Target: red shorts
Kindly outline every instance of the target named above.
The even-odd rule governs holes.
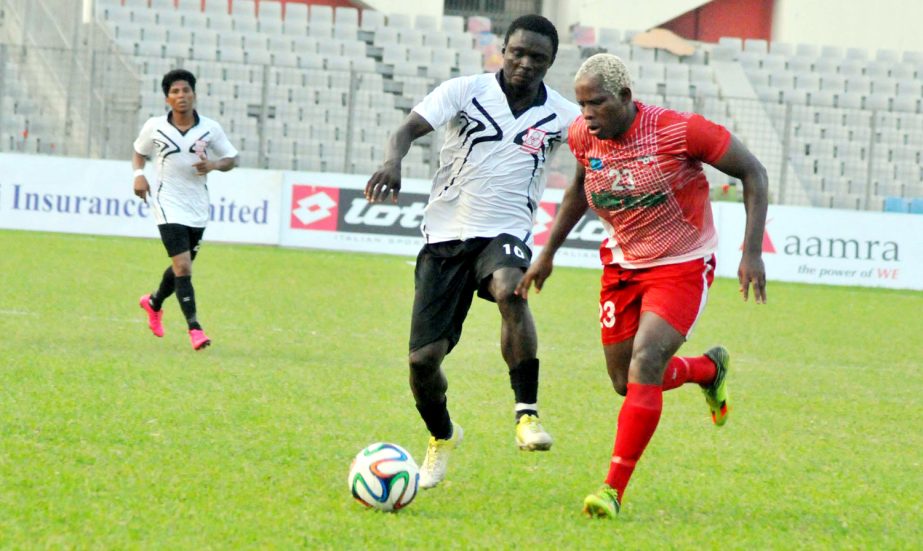
[[[684,336],[688,336],[705,305],[709,288],[714,279],[715,257],[711,255],[703,259],[698,259],[682,263],[642,269],[626,269],[616,265],[605,265],[601,281],[600,306],[600,320],[602,345],[610,345],[633,337],[637,332],[641,313],[647,311],[657,314]]]

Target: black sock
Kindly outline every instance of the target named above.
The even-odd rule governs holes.
[[[431,435],[437,439],[443,440],[451,438],[453,430],[452,425],[447,407],[447,400],[443,399],[440,403],[420,404],[419,402],[416,406]]]
[[[176,295],[190,330],[195,329],[201,330],[201,327],[197,321],[194,291],[191,281],[191,276],[176,276],[175,283]]]
[[[517,404],[516,409],[516,419],[518,420],[524,414],[537,415],[537,400],[539,365],[539,359],[533,358],[521,362],[509,371],[511,386],[514,392],[515,399]]]
[[[172,267],[168,267],[164,272],[158,289],[150,295],[150,306],[156,311],[161,310],[163,301],[171,295],[172,295],[175,289],[175,276]]]

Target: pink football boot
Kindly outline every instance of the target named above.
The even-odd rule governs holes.
[[[155,311],[150,304],[150,294],[142,296],[139,300],[139,304],[142,309],[146,311],[148,318],[148,324],[150,329],[155,336],[160,337],[164,337],[164,331],[162,323],[163,311]]]
[[[190,329],[189,334],[191,343],[194,350],[199,350],[203,349],[211,344],[209,337],[207,337],[203,331],[199,329]]]

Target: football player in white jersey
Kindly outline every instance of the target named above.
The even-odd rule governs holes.
[[[214,170],[229,171],[238,165],[238,152],[229,141],[220,125],[215,121],[199,115],[196,111],[195,76],[188,71],[176,68],[163,77],[162,88],[171,110],[166,115],[148,118],[135,141],[132,163],[134,170],[134,193],[145,202],[149,200],[163,242],[172,263],[164,272],[157,290],[140,298],[139,305],[147,313],[149,327],[155,336],[162,337],[164,333],[162,322],[162,303],[175,292],[187,322],[191,344],[195,350],[201,350],[211,343],[198,321],[191,277],[192,263],[197,254],[209,216],[209,201],[205,175]],[[156,163],[157,180],[153,190],[144,174],[144,165],[149,158]]]
[[[449,455],[462,438],[462,429],[450,419],[446,399],[447,381],[440,364],[458,341],[474,294],[497,304],[502,318],[500,341],[515,398],[516,444],[523,450],[549,450],[553,441],[539,420],[537,402],[539,366],[535,325],[526,301],[513,293],[530,262],[533,225],[545,183],[548,158],[565,140],[568,127],[580,112],[578,107],[542,83],[555,58],[559,39],[554,24],[540,15],[526,15],[512,22],[505,35],[502,70],[495,74],[482,74],[449,79],[424,98],[389,139],[386,162],[369,179],[365,193],[369,202],[397,200],[401,184],[401,162],[412,142],[445,124],[446,136],[421,229],[427,241],[417,257],[409,355],[410,383],[417,408],[431,435],[421,470],[420,486],[431,489],[445,477]]]

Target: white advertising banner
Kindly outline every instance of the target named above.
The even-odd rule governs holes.
[[[208,241],[248,243],[415,256],[423,244],[420,226],[430,190],[429,180],[404,179],[399,203],[368,204],[363,195],[368,175],[234,169],[229,173],[210,173],[211,218],[206,235]],[[923,216],[779,206],[770,206],[763,246],[768,280],[923,290]],[[132,194],[129,162],[0,153],[0,228],[157,238],[156,226],[147,206]],[[741,203],[712,203],[719,236],[717,275],[735,279],[746,217]],[[580,220],[555,258],[558,265],[599,269],[598,248],[605,234],[601,222],[590,212]],[[539,250],[547,241],[563,190],[547,190],[536,214],[534,249]]]
[[[923,216],[906,214],[866,212],[770,205],[762,247],[768,280],[841,285],[911,289],[923,289]],[[714,203],[720,233],[717,275],[735,278],[741,255],[741,244],[744,233],[745,215],[743,205],[734,203]]]
[[[132,193],[131,163],[123,161],[93,160],[0,153],[0,228],[139,237],[158,237],[156,225],[147,205]],[[278,244],[282,177],[280,172],[246,169],[236,169],[228,173],[212,172],[208,180],[211,204],[211,218],[206,235],[208,241],[272,244]],[[153,172],[149,163],[148,180],[154,182]]]
[[[308,247],[416,256],[424,242],[420,228],[431,185],[429,180],[403,179],[399,204],[383,203],[369,204],[364,197],[364,190],[369,176],[322,173],[290,172],[285,175],[285,197],[282,202],[290,215],[282,221],[281,244],[285,246]],[[558,254],[556,260],[559,265],[587,267],[599,267],[598,250],[604,230],[597,218],[592,213],[582,219]],[[546,191],[537,214],[534,230],[534,244],[537,251],[547,241],[553,219],[562,195],[562,190],[555,189]]]

